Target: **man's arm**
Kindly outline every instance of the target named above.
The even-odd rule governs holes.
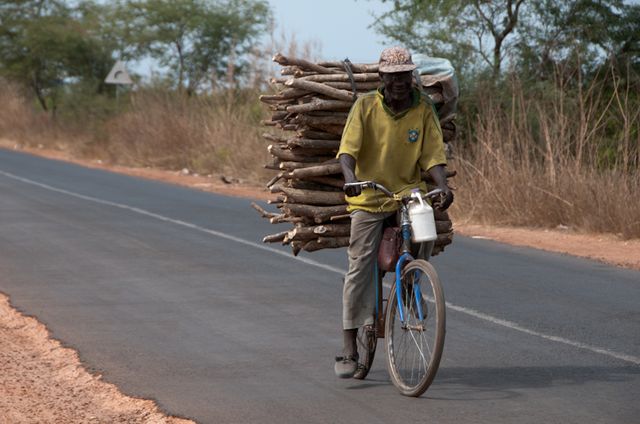
[[[339,155],[339,161],[345,181],[345,183],[350,183],[359,182],[355,175],[356,159],[352,156],[348,154],[344,153]],[[350,197],[357,196],[361,194],[361,187],[357,186],[352,186],[350,187],[345,187],[344,190],[345,194]]]
[[[453,193],[447,184],[447,180],[445,168],[443,165],[436,165],[427,170],[428,173],[436,184],[438,188],[442,190],[443,194],[440,200],[436,200],[434,204],[438,209],[442,210],[446,210],[452,203],[454,199]]]

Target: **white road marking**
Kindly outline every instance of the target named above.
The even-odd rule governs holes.
[[[341,275],[345,273],[343,269],[302,257],[294,257],[290,253],[282,251],[231,235],[199,226],[191,223],[163,216],[143,209],[84,195],[44,184],[6,172],[0,170],[0,174],[12,179],[48,190],[96,203],[130,211],[166,222],[203,232],[218,237],[269,252]],[[540,332],[526,328],[514,322],[502,319],[471,309],[446,302],[447,308],[488,322],[527,334],[574,347],[580,349],[607,356],[640,366],[640,357],[619,353],[603,348]]]

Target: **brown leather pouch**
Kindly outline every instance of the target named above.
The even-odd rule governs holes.
[[[378,267],[384,271],[395,271],[395,267],[396,263],[399,258],[399,249],[401,241],[400,231],[400,227],[386,227],[384,230],[378,253]]]

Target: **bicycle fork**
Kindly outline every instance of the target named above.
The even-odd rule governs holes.
[[[402,254],[396,264],[395,275],[395,279],[396,299],[400,320],[404,325],[405,323],[404,311],[402,297],[402,271],[406,262],[414,260],[414,259],[410,253],[411,239],[411,225],[407,210],[403,208],[401,218],[401,226],[403,241],[402,250]],[[419,322],[424,319],[424,311],[422,311],[422,295],[419,284],[412,284],[412,288]],[[416,271],[416,276],[419,280],[419,271]]]

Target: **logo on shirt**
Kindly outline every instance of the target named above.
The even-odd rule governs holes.
[[[417,129],[412,129],[408,130],[408,142],[413,143],[417,141],[419,137],[419,130]]]

